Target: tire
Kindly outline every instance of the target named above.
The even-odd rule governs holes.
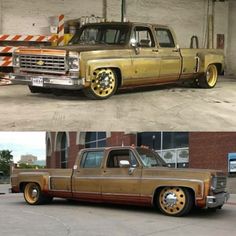
[[[217,82],[218,78],[218,72],[217,68],[214,64],[210,64],[212,65],[209,65],[204,76],[203,76],[198,79],[199,85],[199,87],[204,88],[214,88]]]
[[[193,207],[194,200],[192,195],[191,193],[188,189],[180,187],[165,187],[158,192],[156,202],[157,200],[157,205],[161,212],[166,215],[171,216],[182,216],[186,215],[190,212]]]
[[[39,185],[36,183],[27,183],[24,188],[24,197],[26,202],[31,205],[39,205],[45,203],[49,203],[52,199],[52,197],[48,197],[44,196]]]
[[[108,68],[101,68],[103,69],[98,69],[93,72],[93,78],[91,79],[91,83],[89,87],[83,90],[85,95],[86,96],[91,99],[101,100],[106,99],[113,95],[117,90],[118,86],[118,79],[116,74],[112,69]]]
[[[30,86],[28,86],[31,93],[46,93],[44,94],[48,93],[51,93],[51,90],[49,88],[45,88],[37,87],[29,85]]]
[[[29,85],[30,86],[28,86],[31,93],[40,93],[40,88]]]

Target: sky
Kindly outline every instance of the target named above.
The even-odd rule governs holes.
[[[20,160],[21,155],[30,154],[31,154],[38,157],[38,160],[46,160],[46,147],[45,140],[46,132],[0,132],[0,150],[8,150],[12,151],[13,159],[15,163]]]

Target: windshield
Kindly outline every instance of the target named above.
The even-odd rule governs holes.
[[[128,36],[129,28],[128,26],[120,25],[89,25],[82,27],[74,36],[69,43],[70,45],[79,44],[103,44],[120,45],[125,44],[127,41]]]
[[[163,159],[155,152],[149,149],[141,148],[136,148],[136,149],[139,154],[140,158],[142,162],[145,167],[150,167],[163,166],[167,166],[167,165]]]

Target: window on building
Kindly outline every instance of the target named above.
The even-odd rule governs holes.
[[[143,133],[138,133],[137,138],[137,145],[139,146],[143,145],[147,146],[152,149],[158,150],[165,149],[174,149],[178,148],[187,147],[189,146],[188,141],[188,132],[141,132]]]
[[[163,149],[167,149],[178,148],[187,147],[189,146],[188,137],[188,132],[163,132]]]
[[[137,138],[137,145],[139,146],[143,146],[141,145],[147,146],[152,149],[159,150],[161,149],[161,132],[141,132],[143,133],[138,133]]]
[[[80,166],[82,168],[99,168],[101,166],[102,160],[104,156],[104,152],[102,151],[97,151],[93,152],[85,152],[83,155],[82,160]]]
[[[65,132],[61,134],[60,149],[60,156],[61,168],[67,168],[68,158],[67,137]]]
[[[106,132],[87,132],[85,138],[85,148],[89,148],[104,147],[106,146]]]
[[[47,140],[47,151],[46,149],[47,154],[45,155],[47,155],[46,162],[47,167],[50,167],[51,156],[52,152],[51,145],[51,141],[49,137]]]

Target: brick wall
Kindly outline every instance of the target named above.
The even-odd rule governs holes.
[[[120,146],[124,145],[125,146],[129,146],[133,144],[137,145],[136,144],[136,134],[126,134],[123,132],[111,132],[111,137],[107,138],[107,146]]]
[[[236,152],[236,132],[191,132],[189,135],[189,166],[193,168],[203,168],[218,169],[228,171],[227,161],[228,153],[232,152]]]
[[[111,132],[111,136],[107,138],[107,146],[120,146],[123,144],[124,146],[128,146],[134,144],[136,145],[136,135],[134,134],[127,134],[123,132]],[[77,144],[76,142],[77,132],[69,132],[68,135],[69,139],[68,144],[69,142],[68,153],[68,168],[72,168],[75,162],[78,152],[85,146],[82,144]],[[56,137],[58,134],[54,132],[50,132],[51,136],[51,146],[52,150],[51,157],[48,153],[46,162],[48,168],[60,168],[60,152],[56,150]]]

